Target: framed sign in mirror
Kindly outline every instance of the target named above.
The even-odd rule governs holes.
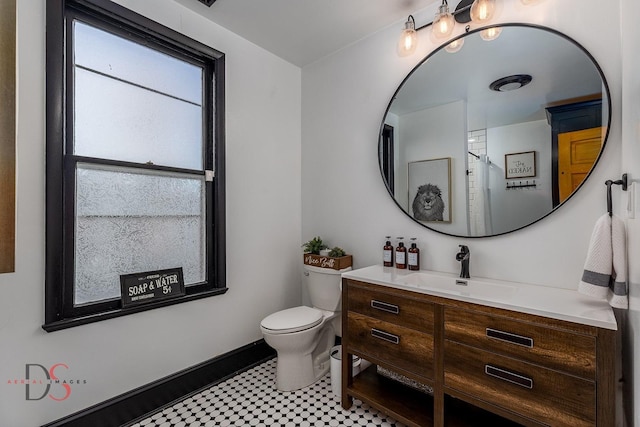
[[[556,30],[528,24],[501,24],[499,38],[488,41],[481,38],[482,27],[456,37],[464,41],[461,50],[452,53],[446,50],[444,45],[429,54],[407,75],[391,98],[379,129],[378,152],[381,175],[384,184],[397,206],[413,220],[434,231],[458,237],[485,237],[509,233],[535,223],[562,206],[565,201],[579,190],[597,163],[605,146],[611,119],[611,103],[609,89],[601,69],[589,52],[574,40]],[[412,178],[435,161],[426,159],[449,159],[449,179],[430,191],[432,195],[440,192],[444,206],[442,219],[417,212],[416,198],[420,185]],[[570,170],[563,153],[574,150],[572,144],[588,129],[590,160]],[[508,191],[505,180],[519,180],[536,178],[526,191]],[[571,177],[569,185],[563,186],[563,177]]]
[[[16,4],[15,0],[0,1],[0,141],[0,273],[14,272],[15,268],[15,178],[16,96]]]
[[[535,151],[505,154],[505,179],[511,179],[532,177],[536,177],[536,172]]]

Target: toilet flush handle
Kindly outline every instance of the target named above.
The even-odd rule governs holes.
[[[308,277],[309,276],[309,272],[308,271],[304,271],[304,275]]]

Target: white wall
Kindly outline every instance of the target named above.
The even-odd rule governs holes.
[[[401,140],[403,149],[399,156],[396,180],[404,182],[404,193],[396,193],[396,198],[409,214],[413,215],[412,206],[413,198],[409,199],[409,191],[415,189],[408,189],[408,163],[418,161],[446,158],[451,158],[450,201],[446,200],[445,219],[451,212],[452,223],[430,223],[432,227],[454,235],[466,233],[467,227],[466,162],[467,157],[466,146],[466,104],[460,100],[441,106],[410,113],[400,116],[398,145]],[[439,125],[445,120],[452,125],[444,127]]]
[[[301,218],[301,70],[169,0],[117,0],[121,4],[226,53],[227,243],[227,280],[229,291],[223,296],[209,298],[51,333],[41,330],[44,317],[45,57],[45,1],[20,0],[18,4],[18,63],[17,222],[16,273],[0,275],[0,425],[16,427],[41,425],[262,338],[258,323],[267,314],[299,303],[301,296],[300,242]],[[24,378],[27,363],[49,366],[64,362],[70,369],[55,372],[88,382],[72,387],[72,395],[62,403],[51,400],[25,401],[25,385],[7,384],[8,380]],[[62,390],[50,390],[60,395]]]
[[[414,56],[401,58],[396,55],[396,41],[403,26],[400,22],[303,69],[302,161],[303,165],[302,191],[303,236],[320,235],[335,242],[353,254],[355,267],[381,263],[384,236],[417,236],[422,250],[422,268],[448,272],[460,271],[455,256],[459,244],[467,244],[471,251],[471,275],[538,284],[543,294],[545,286],[576,289],[581,276],[592,228],[597,218],[606,211],[604,180],[619,178],[621,171],[622,112],[621,107],[621,46],[619,25],[621,1],[625,4],[627,21],[626,39],[635,40],[624,47],[627,57],[637,56],[639,35],[634,19],[640,14],[634,0],[607,1],[591,0],[539,0],[527,6],[514,0],[505,2],[497,21],[531,23],[547,26],[567,34],[591,52],[608,80],[612,98],[612,120],[608,143],[597,167],[581,190],[560,209],[541,221],[516,233],[481,239],[452,238],[421,227],[399,210],[382,184],[377,159],[378,131],[386,108],[397,87],[409,71],[434,48],[427,31],[420,31],[418,51]],[[639,59],[631,59],[625,65],[628,81],[633,81],[633,92],[626,88],[626,105],[633,105],[633,123],[624,123],[628,138],[638,141],[638,89]],[[418,25],[431,21],[436,5],[430,9],[414,13]],[[640,165],[640,155],[635,143],[633,157],[628,157],[628,164]],[[638,313],[634,312],[634,326],[639,329]],[[634,372],[636,384],[640,384],[640,373]],[[639,280],[640,272],[635,269],[635,285]],[[636,247],[634,252],[637,260],[640,248]],[[635,230],[636,241],[640,230]]]
[[[551,179],[552,173],[550,141],[551,137],[551,128],[546,120],[528,122],[487,129],[487,154],[493,163],[490,169],[490,179],[493,233],[497,234],[516,229],[532,222],[546,215],[553,208]],[[505,166],[503,161],[505,154],[522,152],[535,151],[536,160],[536,176],[532,178],[512,179],[505,179]],[[505,185],[534,180],[537,186],[507,190]]]
[[[640,426],[640,361],[640,311],[640,243],[640,78],[640,58],[637,54],[640,50],[640,30],[637,24],[637,18],[640,14],[640,3],[636,0],[621,0],[622,44],[622,83],[624,88],[622,98],[622,170],[629,173],[630,178],[634,181],[636,202],[635,219],[627,220],[628,242],[630,308],[627,318],[623,342],[625,346],[624,350],[625,386],[628,420],[630,426]],[[618,204],[621,210],[627,207],[627,193]]]

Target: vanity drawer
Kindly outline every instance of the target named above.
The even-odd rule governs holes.
[[[486,350],[513,357],[549,368],[562,371],[588,379],[595,380],[596,370],[596,337],[584,335],[527,322],[510,319],[504,317],[468,310],[445,307],[445,338]]]
[[[430,334],[433,334],[434,316],[433,304],[416,298],[411,298],[400,295],[392,289],[382,291],[377,287],[368,285],[363,286],[348,281],[348,289],[347,310],[360,313],[375,318]]]
[[[594,426],[596,422],[596,387],[594,382],[590,381],[496,354],[446,340],[445,351],[444,383],[446,388],[454,389],[484,401],[552,426]]]
[[[432,335],[428,334],[353,312],[349,312],[347,321],[349,334],[348,345],[350,350],[358,351],[365,359],[371,358],[372,362],[380,361],[408,376],[429,379],[433,379],[433,351],[434,339]]]

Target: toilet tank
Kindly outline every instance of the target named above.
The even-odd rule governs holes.
[[[341,310],[341,274],[352,269],[350,267],[340,270],[304,265],[305,272],[308,273],[308,290],[311,303],[315,308],[334,312]]]

